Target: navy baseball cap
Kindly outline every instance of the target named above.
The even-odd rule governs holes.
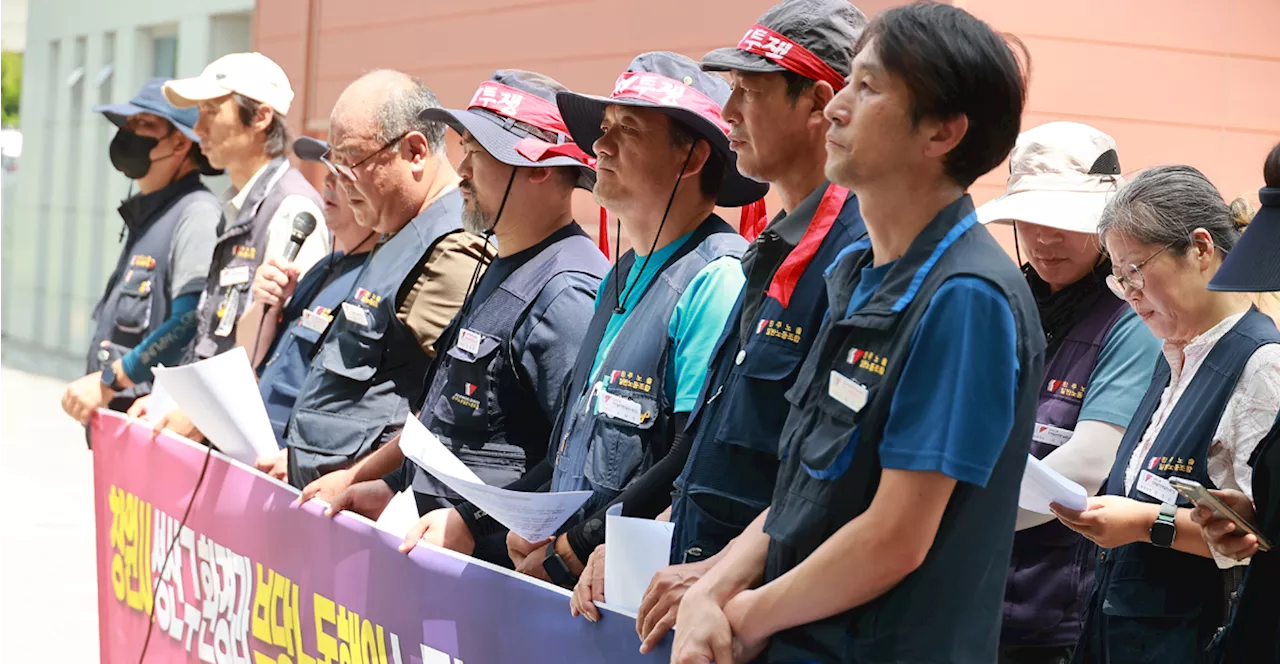
[[[162,91],[163,84],[170,79],[157,77],[148,81],[138,93],[127,103],[95,106],[92,110],[103,114],[118,127],[124,127],[130,117],[143,112],[163,117],[182,133],[198,145],[200,141],[194,132],[194,127],[198,119],[198,112],[195,107],[184,109],[179,109],[168,102]]]
[[[1266,187],[1258,191],[1261,206],[1208,285],[1208,289],[1214,291],[1247,292],[1280,292],[1280,262],[1276,258],[1280,251],[1280,188]]]
[[[315,162],[321,162],[324,155],[330,151],[330,145],[325,141],[307,136],[301,136],[294,141],[293,148],[294,153],[300,160]]]
[[[766,11],[746,33],[736,47],[720,48],[707,53],[700,63],[705,71],[724,71],[735,70],[759,73],[790,71],[813,80],[828,80],[838,91],[850,73],[854,47],[868,23],[867,17],[856,7],[845,0],[785,0]]]
[[[158,77],[150,79],[137,94],[127,103],[95,106],[92,111],[101,113],[117,127],[124,128],[129,118],[140,113],[149,113],[165,119],[199,148],[200,140],[193,130],[198,118],[198,112],[195,107],[183,109],[178,108],[169,103],[162,91],[163,86],[169,79]],[[204,175],[218,175],[224,172],[211,166],[201,153],[197,160],[200,173]]]
[[[570,167],[578,169],[577,187],[590,191],[594,188],[596,177],[593,160],[574,143],[555,103],[557,93],[567,91],[566,87],[546,75],[520,70],[498,70],[479,87],[465,110],[434,108],[424,110],[420,115],[422,119],[444,123],[460,135],[466,130],[497,161],[515,167],[543,168]]]
[[[669,52],[652,52],[638,55],[617,81],[609,98],[562,91],[556,95],[556,102],[573,139],[582,150],[594,157],[593,144],[604,134],[600,128],[606,107],[616,105],[654,109],[680,122],[711,145],[724,158],[728,171],[717,197],[717,204],[728,207],[741,207],[759,200],[768,192],[769,186],[739,173],[736,167],[736,154],[730,150],[727,135],[730,127],[719,116],[730,94],[727,83],[719,77],[702,71],[697,63],[685,56]]]

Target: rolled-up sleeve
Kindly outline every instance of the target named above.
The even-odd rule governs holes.
[[[429,252],[411,286],[402,294],[396,315],[409,327],[428,356],[432,358],[436,357],[436,343],[442,331],[452,320],[463,303],[473,276],[477,276],[477,264],[487,265],[493,254],[493,247],[487,247],[483,239],[475,235],[459,231],[442,238]]]

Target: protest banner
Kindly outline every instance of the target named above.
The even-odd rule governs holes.
[[[462,664],[513,662],[667,662],[670,640],[648,656],[639,655],[634,617],[604,609],[599,624],[569,617],[567,591],[454,553],[423,545],[406,555],[396,550],[401,539],[350,513],[325,518],[318,500],[295,508],[297,491],[202,446],[165,434],[152,442],[149,430],[115,413],[99,410],[93,421],[101,662],[138,662],[147,636],[149,615],[155,614],[146,662],[213,662],[217,664]],[[178,529],[203,469],[204,475],[183,528]],[[176,531],[179,535],[165,564]]]

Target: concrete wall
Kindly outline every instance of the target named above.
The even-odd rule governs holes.
[[[120,250],[118,235],[122,224],[115,209],[129,191],[129,182],[110,166],[106,149],[116,130],[105,118],[90,111],[94,105],[127,101],[157,69],[156,41],[176,37],[172,63],[176,76],[197,75],[214,56],[250,48],[253,0],[205,0],[177,3],[164,0],[42,0],[30,4],[23,84],[21,183],[3,221],[3,314],[3,362],[39,372],[68,377],[80,375],[91,330],[91,314]],[[210,182],[216,191],[226,187],[225,177]],[[159,64],[169,61],[162,51]]]

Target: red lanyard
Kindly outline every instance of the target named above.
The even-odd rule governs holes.
[[[850,190],[835,184],[830,184],[825,192],[817,209],[802,239],[786,258],[776,271],[767,291],[767,296],[774,298],[784,307],[788,307],[790,298],[798,282],[816,254],[847,199]]]

